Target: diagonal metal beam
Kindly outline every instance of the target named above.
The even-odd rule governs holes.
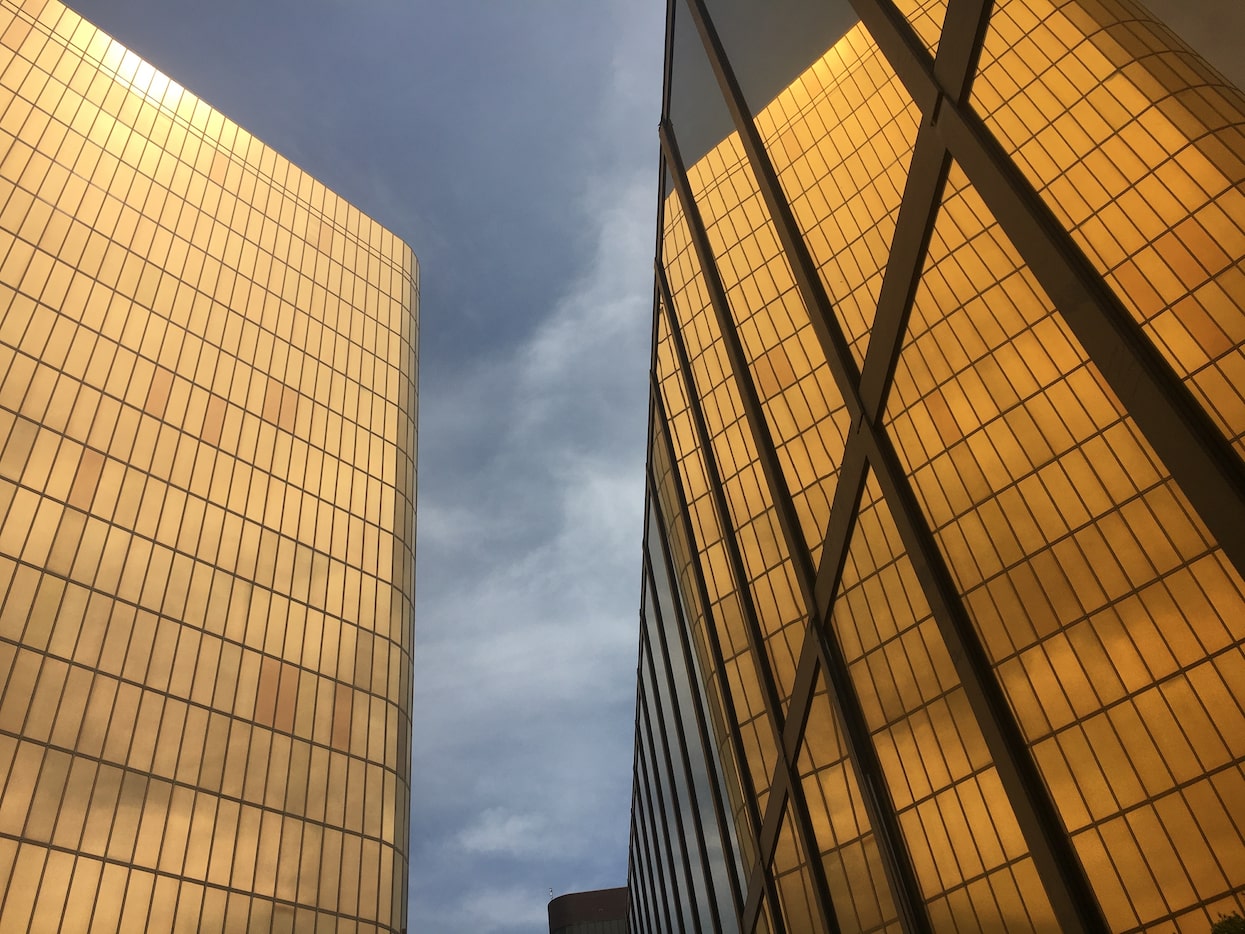
[[[935,126],[948,148],[1117,397],[1152,446],[1239,574],[1245,575],[1245,463],[1059,221],[971,107],[942,88],[940,78],[910,27],[887,0],[850,0],[914,99],[937,102]]]
[[[702,570],[698,561],[693,561],[696,584],[705,619],[705,631],[713,663],[718,673],[718,685],[739,781],[754,848],[759,845],[761,818],[758,810],[757,795],[739,729],[739,719],[726,672],[725,662]],[[677,511],[682,521],[685,538],[693,555],[700,553],[691,523],[689,506],[678,475],[678,462],[659,384],[654,372],[651,376],[653,405],[663,427],[669,461],[673,472],[672,482],[678,502]],[[658,266],[658,280],[662,294],[661,306],[668,307],[669,292],[663,272]],[[780,919],[775,918],[775,934],[786,934]],[[694,419],[698,418],[703,429],[703,416],[698,409],[693,409]],[[771,879],[769,885],[771,900],[777,896]],[[711,484],[715,475],[709,475]]]
[[[777,455],[731,312],[709,240],[671,125],[664,121],[659,128],[662,146],[683,211],[721,337],[770,496],[770,502],[779,521],[795,575],[807,598],[811,596],[811,566],[795,510],[783,479]],[[810,855],[819,852],[803,792],[793,765],[782,746],[783,716],[771,666],[766,661],[758,666],[778,754],[776,770],[785,772],[770,784],[790,796],[796,831],[807,859],[817,907],[825,931],[837,932],[838,925],[822,863]],[[737,584],[746,624],[758,660],[766,659],[765,644],[748,577],[736,536],[732,533],[726,542],[728,555]],[[666,306],[671,322],[672,340],[679,354],[693,408],[698,414],[701,400],[686,354],[674,304]],[[706,427],[701,437],[707,465],[711,460],[720,498],[722,529],[734,531]],[[773,847],[759,852],[768,859]],[[670,294],[666,283],[662,294]],[[701,417],[697,428],[705,427]],[[658,269],[664,283],[664,270]]]
[[[696,730],[696,738],[704,755],[710,797],[734,907],[737,917],[742,907],[742,895],[735,867],[736,863],[714,749],[710,736],[701,693],[697,681],[697,668],[689,640],[690,634],[677,593],[673,563],[659,506],[650,501],[650,521],[655,525],[662,565],[671,595],[670,601],[674,619],[665,621],[676,635],[681,660],[688,679],[687,692],[691,700],[692,715]],[[723,929],[704,831],[696,821],[697,841],[708,889],[715,931]],[[668,688],[677,705],[677,683],[665,625],[658,630],[663,649]],[[681,756],[689,788],[695,796],[695,782],[683,722],[676,719]],[[644,556],[647,572],[654,582],[653,590],[657,591],[653,556],[646,546]],[[650,464],[648,475],[649,489],[655,489],[656,483]],[[660,597],[658,593],[658,612],[661,617]]]
[[[965,610],[891,445],[876,424],[889,381],[945,176],[946,150],[924,132],[924,150],[934,153],[913,167],[932,166],[933,184],[921,186],[909,203],[914,186],[906,188],[905,207],[925,216],[917,234],[908,233],[908,253],[889,291],[888,309],[879,309],[880,324],[889,327],[867,385],[872,405],[864,405],[840,329],[746,105],[728,67],[701,0],[689,0],[731,113],[793,270],[796,283],[814,320],[823,318],[818,333],[858,429],[855,434],[867,447],[866,459],[877,469],[881,484],[930,603],[988,743],[1057,914],[1069,930],[1103,930],[1101,913],[1058,815]],[[967,90],[986,24],[987,5],[981,0],[957,0],[947,15],[960,32],[972,29],[972,39],[953,35],[935,67],[899,12],[886,0],[853,0],[858,9],[867,7],[866,21],[908,39],[906,59],[891,62],[912,87],[912,75],[928,78],[912,92],[933,125],[942,110],[955,106]],[[822,627],[827,658],[832,661],[834,645],[827,627]],[[837,578],[838,566],[828,576]]]

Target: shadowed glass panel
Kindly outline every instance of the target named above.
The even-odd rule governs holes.
[[[703,487],[696,507],[689,507],[688,518],[697,537],[696,545],[687,541],[680,505],[679,489],[687,491],[683,478],[702,467],[690,436],[681,435],[684,452],[677,469],[667,458],[666,426],[654,420],[654,437],[650,449],[653,472],[658,479],[657,496],[669,536],[668,543],[677,572],[685,616],[690,622],[692,641],[700,668],[706,703],[729,805],[732,812],[742,866],[750,866],[756,857],[756,845],[747,811],[740,768],[730,737],[766,728],[763,710],[746,707],[756,696],[738,693],[739,681],[732,675],[739,670],[740,659],[747,662],[747,649],[738,626],[737,608],[732,616],[722,615],[737,605],[731,592],[720,593],[718,589],[729,583],[729,578],[709,578],[709,573],[725,573],[724,569],[702,561],[701,535],[717,533],[711,504]],[[766,762],[754,756],[747,764],[750,776],[763,782],[758,787],[768,790],[771,773]],[[670,438],[693,430],[683,403],[672,417]],[[708,612],[701,604],[697,575],[703,573],[711,604]],[[662,387],[667,407],[681,387],[677,380]],[[724,672],[716,663],[711,641],[717,638],[724,658]],[[739,722],[727,717],[726,697],[731,698]],[[757,746],[744,746],[746,755]],[[725,626],[732,621],[736,629]]]
[[[683,818],[690,835],[698,825],[704,840],[706,864],[699,867],[703,876],[701,918],[711,919],[710,898],[715,898],[719,918],[727,925],[734,918],[735,909],[731,899],[732,881],[742,889],[747,886],[742,877],[745,870],[739,861],[737,840],[733,825],[728,822],[724,840],[715,815],[714,797],[728,800],[724,785],[721,781],[722,767],[714,747],[704,748],[701,744],[696,711],[707,707],[703,676],[693,653],[690,668],[680,646],[686,635],[679,631],[684,603],[672,586],[667,572],[665,548],[659,539],[655,507],[650,498],[650,513],[647,544],[653,569],[651,584],[655,606],[660,612],[660,622],[674,683],[671,737],[679,735],[674,725],[681,726],[691,777]],[[734,880],[728,880],[727,873],[735,874]]]

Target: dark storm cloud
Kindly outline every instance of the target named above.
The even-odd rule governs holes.
[[[273,0],[198,4],[183,0],[78,0],[76,9],[391,229],[412,246],[421,262],[420,465],[411,930],[433,932],[542,931],[547,893],[623,884],[625,879],[637,626],[639,556],[663,3],[622,0],[462,0],[448,4],[391,0]]]

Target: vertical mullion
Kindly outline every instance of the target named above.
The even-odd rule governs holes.
[[[667,881],[661,856],[658,823],[659,818],[664,819],[653,807],[653,790],[654,778],[648,766],[648,758],[645,753],[643,741],[637,743],[637,773],[642,779],[645,802],[642,812],[649,819],[644,823],[648,834],[646,840],[651,840],[650,861],[655,865],[657,888],[660,895],[665,921],[665,929],[672,932],[682,927],[674,922],[680,917],[671,911],[671,894],[677,907],[678,897],[677,885],[674,879]],[[674,869],[672,856],[669,852],[669,840],[666,834],[665,841],[671,874]],[[641,716],[647,718],[647,710],[642,710]]]
[[[637,682],[635,706],[635,741],[633,746],[632,819],[632,839],[638,841],[639,853],[643,860],[654,922],[662,916],[658,903],[659,896],[670,931],[668,898],[659,859],[655,863],[653,853],[654,841],[650,846],[649,823],[645,815],[652,816],[651,799],[647,805],[644,796],[651,791],[643,767],[643,738],[642,725],[645,714],[643,703],[643,685],[638,676],[640,655],[644,651],[642,638],[644,621],[640,617],[641,637],[638,641],[637,656]]]
[[[655,874],[647,834],[647,826],[644,820],[642,804],[638,809],[633,804],[631,836],[639,842],[640,854],[645,870],[642,875],[644,879],[650,917],[646,931],[661,930],[658,922],[661,916],[658,904],[658,896],[664,897]],[[637,785],[642,777],[637,770],[635,774]]]
[[[642,916],[641,905],[641,890],[643,883],[642,875],[638,871],[636,865],[636,839],[634,833],[634,821],[629,829],[628,866],[626,880],[629,904],[628,911],[628,929],[633,931],[638,929],[643,931],[644,927],[640,922]]]
[[[671,123],[663,122],[660,128],[662,145],[682,206],[709,299],[716,318],[775,514],[778,518],[790,560],[807,605],[812,595],[811,559],[799,531],[799,522],[779,467],[777,456],[731,313],[704,224],[690,185]],[[805,853],[819,914],[827,931],[839,930],[822,863],[814,857],[817,847],[802,788],[793,778],[793,767],[782,745],[784,725],[780,701],[768,661],[759,665],[766,702],[775,736],[777,766],[784,771],[793,810],[793,821]],[[732,534],[726,539],[729,559],[737,580],[745,621],[759,659],[766,659],[761,628],[736,537]],[[700,395],[694,391],[695,379],[689,366],[664,270],[658,271],[675,345],[690,393],[704,447],[709,448],[711,441],[700,414]],[[715,458],[713,459],[713,483],[716,501],[721,499],[722,529],[733,529]],[[706,465],[712,453],[706,450]]]
[[[668,732],[665,725],[667,711],[661,708],[656,667],[652,654],[653,646],[651,636],[643,630],[645,649],[641,657],[647,659],[650,682],[655,695],[653,702],[657,710],[657,732],[661,745],[660,753],[664,763],[670,792],[671,810],[674,815],[674,821],[687,891],[686,895],[696,929],[701,930],[700,914],[691,867],[690,853],[670,747]],[[649,742],[655,759],[659,752],[654,743],[651,712],[648,721]],[[663,821],[666,826],[667,847],[669,848],[670,822],[663,811]],[[679,717],[677,702],[672,696],[673,716]],[[659,780],[659,803],[666,806],[660,795],[660,784]],[[654,612],[661,613],[654,607]]]
[[[646,548],[644,552],[645,572],[653,584],[654,608],[658,621],[657,631],[668,693],[673,711],[676,737],[690,805],[698,805],[698,796],[687,744],[686,732],[683,725],[683,712],[678,700],[677,685],[669,653],[669,644],[665,634],[665,619],[657,595],[650,554]],[[710,911],[715,929],[721,928],[716,892],[710,867],[708,851],[703,828],[699,819],[692,821]],[[692,676],[689,668],[688,674],[689,688]],[[656,672],[651,673],[655,684],[657,676]],[[691,884],[690,865],[688,869],[689,885]],[[680,830],[684,830],[680,812]]]
[[[742,909],[743,899],[738,876],[739,860],[731,840],[731,829],[722,795],[726,785],[726,778],[715,753],[716,743],[711,743],[701,686],[696,681],[697,666],[690,642],[690,627],[684,615],[684,609],[680,600],[672,599],[676,616],[676,631],[678,635],[681,655],[691,683],[689,687],[699,742],[704,751],[711,796],[734,906],[737,918]],[[653,514],[658,530],[664,564],[673,595],[677,580],[674,563],[667,538],[667,530],[659,502],[654,500]],[[650,471],[649,482],[655,489],[656,483]]]
[[[741,787],[758,863],[764,864],[768,859],[760,849],[761,818],[758,811],[756,790],[743,746],[738,715],[730,687],[723,655],[702,570],[695,557],[699,554],[691,521],[689,506],[678,475],[678,461],[657,378],[655,374],[651,376],[654,407],[662,422],[672,474],[672,484],[679,502],[679,514],[682,518],[702,607],[705,614],[705,630],[715,666],[719,674],[719,686],[736,764],[736,771]],[[697,425],[697,431],[703,455],[712,457],[712,452],[704,448],[704,429],[703,416],[697,404],[689,408]],[[669,308],[670,297],[663,270],[658,265],[657,275],[662,294],[661,305]],[[776,917],[774,934],[786,934],[780,919]],[[772,900],[776,895],[772,878],[766,884]],[[706,463],[706,476],[712,486],[717,472],[711,474]],[[680,359],[680,369],[684,368],[685,352]],[[713,489],[721,496],[720,484]],[[681,339],[675,346],[682,348]]]

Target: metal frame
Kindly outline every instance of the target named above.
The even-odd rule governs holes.
[[[694,801],[698,799],[695,780],[688,751],[688,745],[681,707],[678,698],[678,688],[666,632],[667,621],[662,611],[652,564],[652,556],[646,547],[644,555],[645,574],[654,595],[658,640],[660,645],[668,695],[670,700],[681,762],[690,798]],[[730,853],[724,812],[715,775],[710,775],[710,793],[724,854]],[[714,930],[720,930],[722,926],[716,889],[711,872],[705,872],[703,876]],[[693,683],[689,688],[702,750],[710,750],[708,734],[700,707],[697,686]],[[709,866],[708,848],[703,828],[698,820],[693,825],[702,866]],[[680,634],[680,643],[689,679],[694,677],[695,668],[691,666],[681,619],[673,620],[673,626]],[[738,902],[738,888],[736,884],[732,892]],[[714,757],[708,756],[707,760],[712,770]],[[662,539],[663,558],[668,560]],[[677,601],[672,600],[677,618]],[[693,875],[689,865],[688,872],[690,882]]]
[[[1068,931],[1106,932],[1106,922],[1097,899],[882,421],[892,380],[952,160],[963,170],[989,209],[1238,572],[1245,574],[1245,464],[967,103],[994,0],[949,0],[936,57],[930,55],[891,0],[849,0],[922,113],[864,364],[857,366],[712,21],[706,0],[670,0],[667,15],[666,77],[663,91],[661,203],[667,175],[678,195],[769,494],[805,605],[808,620],[789,707],[784,718],[716,461],[661,260],[661,208],[658,225],[655,316],[666,314],[700,449],[778,751],[766,813],[760,816],[737,730],[730,731],[757,848],[745,893],[733,892],[743,931],[753,931],[768,897],[777,930],[783,925],[770,865],[788,803],[825,931],[837,931],[838,925],[799,778],[798,754],[820,672],[830,691],[905,931],[926,933],[932,926],[873,742],[841,648],[828,622],[869,472],[873,471],[986,742],[1058,921]],[[691,187],[669,118],[674,24],[682,13],[692,17],[800,294],[852,421],[818,566],[813,567]],[[676,462],[653,365],[653,417],[662,421],[672,467]],[[682,489],[677,492],[690,547],[695,547]],[[677,621],[685,658],[690,658],[687,622]],[[711,756],[703,712],[697,710],[702,746]],[[715,663],[722,673],[722,650],[710,625]],[[703,578],[698,579],[702,604],[709,610]],[[669,645],[662,646],[669,676]],[[731,699],[723,676],[724,706]],[[727,720],[737,723],[731,702]]]
[[[677,461],[660,391],[653,373],[652,377],[650,438],[656,439],[659,433],[665,438],[665,453],[673,471],[671,481],[677,502],[675,521],[681,522],[684,535],[692,554],[697,554],[695,534],[690,521],[687,501],[677,474]],[[709,754],[710,777],[724,853],[728,860],[727,868],[732,887],[733,903],[739,908],[742,898],[735,872],[735,861],[720,793],[729,778],[720,773],[717,758],[710,743],[708,727],[699,692],[693,691],[696,702],[698,727],[703,747]],[[698,562],[692,567],[697,598],[705,614],[705,635],[714,668],[719,674],[718,687],[724,714],[732,723],[737,720],[731,689],[725,675],[724,659],[702,570]],[[756,793],[749,770],[742,768],[737,773],[749,827],[739,829],[741,833],[746,829],[755,843],[761,821],[756,804]],[[668,547],[669,538],[659,502],[654,502],[652,512],[661,526],[661,539],[672,589],[678,587],[678,579]],[[690,625],[680,616],[679,632],[682,651],[691,671]],[[740,735],[732,730],[727,738],[736,764],[746,763],[746,755]],[[633,865],[637,856],[636,836],[633,830],[631,851]],[[656,487],[651,458],[649,469],[650,491]],[[639,801],[640,789],[636,787],[633,797],[633,813]],[[778,918],[775,934],[782,934],[783,928]],[[637,746],[639,727],[639,709],[637,701]],[[776,895],[771,884],[769,891],[772,901]],[[640,840],[640,847],[647,848],[647,840]]]
[[[783,744],[784,719],[760,624],[709,435],[700,406],[701,394],[697,391],[665,273],[659,267],[658,274],[675,345],[717,511],[753,654],[775,737],[778,761],[771,784],[764,828],[781,821],[788,799],[804,853],[817,853],[817,845],[794,759]],[[718,322],[736,385],[797,578],[802,587],[811,577],[808,555],[802,544],[794,506],[786,490],[777,456],[731,313],[705,227],[694,198],[670,123],[663,121],[659,130],[663,152],[671,169],[715,316]],[[818,908],[825,930],[838,931],[837,923],[821,861],[810,859]],[[766,864],[773,855],[778,830],[768,837],[762,829],[760,853]]]

